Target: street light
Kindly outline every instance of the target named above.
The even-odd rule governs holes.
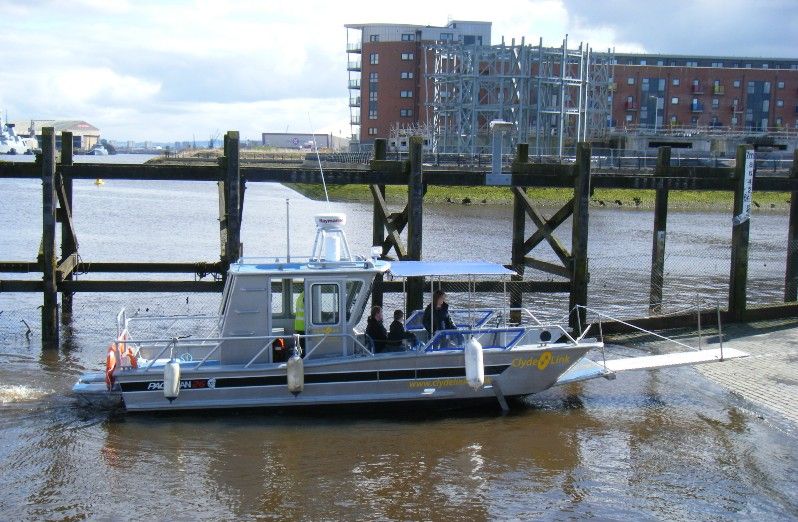
[[[657,132],[658,117],[658,113],[659,107],[658,109],[659,101],[659,97],[653,95],[649,95],[648,99],[654,99],[655,101],[655,114],[654,131],[655,135]]]

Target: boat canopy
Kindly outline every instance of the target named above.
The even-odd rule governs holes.
[[[477,261],[455,262],[402,261],[391,262],[390,273],[395,277],[403,278],[410,277],[439,276],[510,276],[517,275],[516,272],[500,264],[496,263]]]

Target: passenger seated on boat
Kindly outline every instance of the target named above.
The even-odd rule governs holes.
[[[400,350],[402,349],[402,343],[406,340],[411,346],[415,346],[417,343],[417,339],[414,333],[406,331],[403,320],[404,318],[404,314],[402,310],[398,309],[394,311],[394,321],[391,323],[388,337],[389,343],[393,349]]]
[[[456,328],[450,316],[448,303],[445,302],[446,294],[441,290],[436,290],[433,295],[432,303],[425,308],[422,320],[424,327],[431,336],[438,330],[454,330]]]
[[[383,324],[383,317],[382,308],[379,306],[375,306],[371,308],[371,313],[367,320],[367,327],[365,333],[371,339],[375,353],[381,353],[387,351],[388,334],[384,325]]]

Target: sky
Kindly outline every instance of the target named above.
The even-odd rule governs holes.
[[[532,0],[432,2],[310,1],[285,2],[232,0],[0,0],[0,108],[13,122],[34,119],[80,119],[97,126],[105,139],[166,142],[190,140],[204,141],[228,130],[240,130],[242,139],[259,139],[261,132],[315,132],[349,136],[349,117],[346,60],[346,23],[410,23],[424,25],[445,25],[448,20],[491,20],[493,44],[513,38],[559,46],[567,33],[570,43],[588,42],[594,49],[633,52],[791,58],[798,56],[798,0],[617,0]]]

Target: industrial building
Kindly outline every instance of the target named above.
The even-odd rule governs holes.
[[[314,142],[316,147],[320,149],[339,150],[346,150],[349,146],[349,140],[341,137],[330,134],[291,133],[263,132],[261,145],[279,148],[300,149],[310,149],[314,147]]]
[[[72,132],[73,138],[73,149],[77,152],[84,152],[89,150],[99,142],[100,138],[100,130],[96,127],[82,120],[28,120],[17,122],[16,125],[17,133],[24,136],[36,137],[41,147],[42,131],[42,127],[54,127],[56,146],[59,150],[61,146],[61,136],[62,132]]]
[[[569,46],[567,36],[560,46],[529,45],[523,39],[491,45],[491,22],[453,21],[444,26],[389,24],[346,24],[352,141],[368,148],[375,138],[387,138],[392,149],[403,150],[410,134],[423,134],[426,147],[437,152],[478,153],[488,150],[490,120],[500,119],[511,122],[514,130],[508,138],[509,143],[530,142],[531,152],[562,155],[571,153],[574,142],[581,140],[645,148],[662,144],[705,149],[725,136],[735,141],[766,134],[782,144],[777,148],[794,148],[798,126],[798,59],[779,59],[614,53],[611,49],[597,52],[584,43]],[[611,139],[622,135],[631,139]]]

